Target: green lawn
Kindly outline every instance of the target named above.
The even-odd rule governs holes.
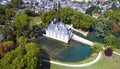
[[[120,53],[120,49],[116,49],[115,52]]]
[[[31,20],[32,20],[31,23],[33,25],[42,23],[41,22],[41,17],[32,17]]]
[[[113,54],[113,56],[112,57],[108,57],[103,54],[100,60],[96,63],[90,66],[86,67],[77,67],[79,68],[72,67],[58,66],[60,65],[51,64],[50,69],[120,69],[120,56]]]

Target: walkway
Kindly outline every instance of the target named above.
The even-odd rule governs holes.
[[[74,33],[72,39],[82,43],[85,44],[90,45],[88,46],[93,46],[94,43],[88,40],[78,36],[75,34]]]
[[[115,54],[116,54],[120,56],[120,54],[116,52],[112,52]]]
[[[58,62],[46,60],[44,60],[42,61],[48,62],[52,64],[61,65],[61,66],[74,67],[84,67],[89,66],[95,63],[101,58],[102,54],[102,52],[99,52],[99,53],[96,59],[90,62],[82,64],[69,64]]]

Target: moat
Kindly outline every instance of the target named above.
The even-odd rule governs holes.
[[[80,43],[76,41],[72,40],[69,42],[69,44],[64,43],[53,39],[42,36],[43,37],[38,38],[40,39],[40,43],[42,46],[41,47],[46,50],[46,51],[49,55],[49,57],[55,60],[63,61],[70,62],[74,62],[83,60],[87,58],[91,55],[91,50],[90,46],[83,44]]]

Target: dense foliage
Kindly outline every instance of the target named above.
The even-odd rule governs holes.
[[[15,13],[15,11],[14,13],[15,9],[12,8],[11,9],[9,5],[4,6],[0,4],[0,19],[7,20],[11,20],[11,17],[14,17]],[[14,10],[14,11],[13,11],[13,10]]]
[[[58,13],[60,20],[61,20],[65,23],[67,24],[71,24],[72,18],[74,14],[74,13],[73,9],[72,9],[68,7],[66,8],[61,8],[59,11],[59,15]]]
[[[33,15],[33,17],[37,16],[37,14],[29,8],[26,8],[24,11],[25,14],[28,14],[26,15],[32,17]]]
[[[102,50],[103,44],[99,43],[97,43],[95,42],[93,46],[91,46],[93,54],[94,53],[98,53]]]
[[[79,12],[76,12],[73,17],[72,21],[73,27],[78,29],[81,28],[83,30],[88,30],[94,27],[95,25],[95,21],[94,23],[95,20],[92,16],[83,14]]]
[[[11,0],[11,4],[15,7],[20,7],[22,3],[22,0]]]
[[[22,14],[17,14],[14,19],[14,23],[12,24],[17,37],[22,36],[29,36],[30,27],[29,26],[30,22],[30,18],[25,14],[21,13]]]
[[[94,23],[95,19],[91,16],[86,14],[82,14],[81,12],[74,11],[74,10],[68,7],[66,8],[61,8],[56,12],[55,10],[51,10],[47,12],[48,11],[42,11],[41,15],[41,19],[44,24],[45,22],[45,25],[48,25],[53,19],[57,18],[64,22],[66,24],[73,24],[73,27],[79,29],[80,28],[84,30],[89,30],[89,29],[94,27],[95,25],[95,21]]]
[[[0,59],[2,57],[8,52],[15,48],[15,43],[12,41],[7,41],[0,43]]]
[[[95,33],[97,37],[103,37],[111,32],[111,31],[113,27],[113,25],[111,21],[105,20],[98,20],[96,25],[94,29],[95,29],[96,32]]]
[[[16,48],[17,49],[10,51],[12,52],[9,52],[6,54],[5,55],[1,60],[0,58],[0,68],[3,69],[40,69],[40,60],[41,62],[40,58],[41,56],[40,55],[40,51],[37,44],[35,43],[28,43],[24,46],[20,46]]]
[[[92,6],[86,10],[86,14],[88,14],[92,15],[94,13],[101,13],[100,8],[96,6],[92,5],[94,6]]]

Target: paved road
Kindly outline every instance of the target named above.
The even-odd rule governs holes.
[[[61,65],[61,66],[74,67],[84,67],[89,66],[97,62],[97,60],[98,62],[102,55],[102,52],[99,52],[99,53],[95,60],[92,61],[87,63],[81,64],[69,64],[58,62],[46,60],[44,60],[42,61],[48,62],[52,64]]]

